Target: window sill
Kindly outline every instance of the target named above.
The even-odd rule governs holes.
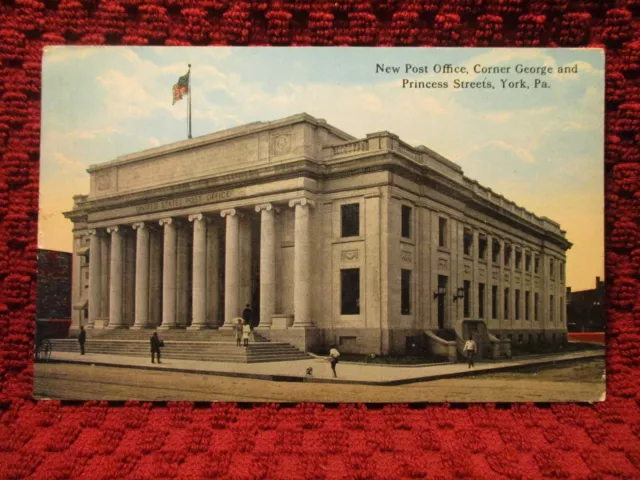
[[[448,247],[438,246],[438,251],[445,253],[450,253],[450,248]]]
[[[401,237],[400,239],[400,243],[402,243],[410,245],[415,246],[415,240],[405,237]]]
[[[353,237],[339,237],[335,238],[332,240],[332,244],[349,243],[361,242],[365,240],[363,236],[355,236]]]

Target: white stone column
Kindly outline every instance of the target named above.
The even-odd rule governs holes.
[[[88,310],[88,323],[87,327],[94,328],[96,318],[100,317],[101,291],[101,240],[97,231],[93,229],[88,231],[90,239],[89,260],[89,287]]]
[[[239,213],[234,209],[221,211],[221,215],[226,221],[225,261],[225,289],[224,294],[225,298],[224,303],[224,325],[220,328],[233,328],[233,324],[232,319],[240,315],[239,306],[238,290],[239,270],[239,217]]]
[[[207,264],[207,219],[201,214],[189,215],[189,221],[193,223],[193,244],[192,267],[192,322],[190,328],[195,329],[207,328],[206,310],[207,300],[206,292]]]
[[[275,230],[274,209],[271,203],[257,205],[254,210],[261,213],[260,250],[260,317],[259,328],[270,328],[272,324],[272,317],[275,312]]]
[[[110,276],[110,286],[109,319],[108,328],[123,328],[123,280],[122,276],[123,266],[123,245],[122,232],[119,226],[107,227],[107,231],[111,236]]]
[[[311,274],[310,269],[311,264],[310,259],[310,207],[313,206],[313,202],[305,198],[291,200],[288,205],[295,208],[294,245],[294,322],[293,327],[312,327],[313,323],[310,317],[311,310],[310,285]]]
[[[150,243],[149,234],[149,227],[142,222],[132,224],[133,229],[136,230],[136,255],[135,278],[135,312],[133,329],[139,329],[147,327],[149,323],[149,274],[150,256],[149,247]]]
[[[162,305],[162,320],[161,329],[176,328],[176,270],[177,266],[176,249],[177,239],[175,222],[170,218],[159,220],[159,224],[164,227],[163,264],[163,283],[162,294],[163,298]]]

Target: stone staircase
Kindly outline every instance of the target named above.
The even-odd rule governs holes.
[[[216,362],[251,363],[303,360],[313,358],[288,343],[268,341],[255,332],[248,347],[236,346],[235,333],[229,330],[192,330],[177,329],[158,332],[165,345],[162,349],[162,358]],[[87,354],[97,353],[114,355],[150,357],[150,338],[154,330],[133,330],[120,329],[107,331],[88,331],[85,349]],[[51,339],[53,352],[80,352],[76,334],[72,339]]]

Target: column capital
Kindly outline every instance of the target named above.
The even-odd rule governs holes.
[[[195,214],[189,215],[188,220],[189,222],[200,221],[205,220],[206,221],[209,219],[202,214],[203,213],[197,213],[199,214]]]
[[[148,230],[149,225],[144,222],[137,222],[132,224],[132,228],[135,230],[140,229],[142,229],[146,227]]]
[[[87,235],[91,236],[93,235],[97,235],[98,233],[97,229],[90,229],[87,231]]]
[[[106,228],[107,232],[110,233],[117,232],[121,229],[120,228],[117,224],[116,226],[111,226]]]
[[[175,224],[174,219],[172,218],[166,218],[159,220],[159,222],[158,222],[160,226]]]
[[[223,210],[220,212],[221,216],[221,217],[225,218],[227,216],[241,216],[241,214],[237,209],[234,208],[230,209]]]
[[[265,204],[260,204],[255,206],[255,210],[256,212],[267,211],[278,211],[278,209],[274,207],[272,203],[263,203]]]
[[[304,197],[303,198],[299,198],[293,199],[289,201],[289,207],[295,207],[296,205],[314,207],[316,203],[312,200]]]

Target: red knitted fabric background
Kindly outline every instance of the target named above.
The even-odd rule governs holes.
[[[640,374],[639,240],[640,182],[640,0],[480,0],[366,0],[336,1],[288,0],[257,2],[218,0],[3,0],[0,9],[0,400],[0,479],[224,478],[229,479],[401,479],[640,478]],[[564,47],[604,46],[606,50],[606,272],[609,315],[607,367],[608,400],[596,405],[559,404],[555,405],[405,406],[310,405],[140,404],[35,402],[31,397],[38,192],[41,52],[45,44],[207,45],[559,46]]]

